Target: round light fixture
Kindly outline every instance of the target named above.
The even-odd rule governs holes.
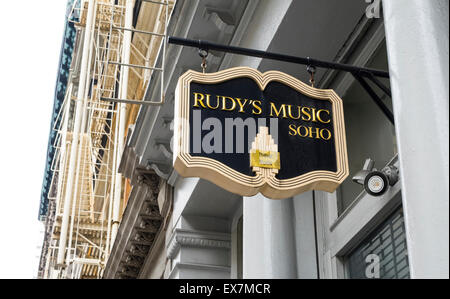
[[[367,193],[368,193],[373,196],[380,196],[385,193],[389,185],[389,182],[387,177],[383,172],[377,171],[373,171],[367,175],[364,181],[364,187]]]

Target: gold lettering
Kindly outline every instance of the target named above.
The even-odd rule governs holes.
[[[298,115],[297,117],[292,116],[292,105],[288,105],[288,114],[290,118],[296,120],[300,119],[301,116],[300,109],[302,107],[298,106],[297,105]]]
[[[307,137],[308,135],[308,128],[304,126],[299,126],[297,129],[298,135],[301,137]],[[304,128],[305,132],[305,134],[301,134],[301,129]]]
[[[311,108],[312,112],[312,122],[317,122],[316,117],[316,108]]]
[[[331,139],[331,132],[329,130],[325,128],[326,129],[322,129],[320,132],[320,136],[323,140],[327,140]],[[327,132],[327,138],[324,137],[323,134],[324,131]]]
[[[329,129],[324,128],[322,129],[317,127],[313,127],[300,125],[298,127],[294,124],[290,124],[288,127],[289,131],[288,134],[291,136],[297,136],[305,138],[319,139],[324,140],[330,140],[332,136],[332,134]]]
[[[302,107],[301,109],[302,115],[303,113],[302,120],[305,121],[310,121],[311,119],[311,114],[308,112],[306,111],[310,111],[310,108],[306,107]],[[306,116],[307,118],[304,117]]]
[[[320,139],[320,130],[319,128],[315,128],[315,139]],[[313,128],[311,127],[308,128],[309,132],[309,138],[313,138]]]
[[[321,109],[317,111],[317,118],[319,121],[320,122],[325,124],[330,123],[330,119],[329,119],[326,121],[322,120],[321,116],[320,118],[320,113],[323,112],[324,112],[329,115],[330,115],[330,112],[329,111],[324,109]]]
[[[209,108],[214,110],[218,108],[220,104],[218,95],[217,98],[217,105],[214,107],[211,106],[210,99],[211,96],[209,94],[205,95],[207,96],[206,101],[207,105]]]
[[[239,111],[240,113],[244,113],[245,111],[244,112],[244,107],[248,100],[249,99],[245,99],[244,103],[242,103],[240,98],[236,98],[237,101],[240,108]]]
[[[204,108],[206,108],[205,104],[203,103],[204,97],[204,95],[200,93],[195,93],[194,91],[194,106],[192,107],[199,107],[198,103],[199,104],[200,102],[200,105]],[[198,97],[201,96],[201,98]]]
[[[232,97],[222,96],[222,109],[220,110],[229,111],[233,111],[236,107],[236,103],[234,99]],[[227,106],[227,99],[232,101],[232,105],[229,109]]]
[[[279,110],[277,110],[275,105],[271,102],[270,105],[271,103],[271,111],[270,115],[271,117],[273,116],[273,112],[275,112],[275,113],[278,118],[281,112],[282,110],[283,112],[283,116],[281,117],[286,118],[287,118],[286,115],[286,109],[285,104],[282,104],[282,105]]]
[[[290,124],[289,127],[290,130],[289,135],[294,136],[298,133],[297,132],[294,124]]]
[[[262,110],[260,104],[261,106],[261,101],[257,100],[254,100],[252,103],[252,105],[254,109],[252,109],[252,113],[258,115],[262,113]]]

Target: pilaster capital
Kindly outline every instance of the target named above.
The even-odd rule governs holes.
[[[180,229],[175,229],[168,244],[167,249],[167,254],[168,258],[173,259],[176,255],[182,246],[194,247],[207,248],[216,248],[231,249],[231,239],[230,234],[226,233],[222,233],[203,231],[196,231]]]

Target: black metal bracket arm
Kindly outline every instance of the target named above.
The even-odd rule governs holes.
[[[366,91],[375,103],[392,124],[394,125],[394,118],[393,114],[390,110],[372,88],[366,81],[363,77],[358,74],[354,73],[351,74],[355,77],[355,78],[361,85]],[[390,96],[390,92],[388,88],[384,86],[381,82],[378,81],[378,84],[373,81],[376,85],[380,84],[380,89],[382,89],[386,94]],[[375,78],[374,76],[372,79]]]
[[[364,79],[366,78],[371,81],[387,95],[391,98],[391,90],[383,84],[377,77],[384,78],[389,78],[389,72],[381,70],[369,68],[358,67],[350,65],[319,60],[308,57],[299,57],[264,51],[233,46],[218,44],[202,40],[194,40],[170,36],[168,39],[168,43],[178,45],[192,47],[207,51],[213,50],[222,52],[269,59],[310,66],[337,70],[351,73],[367,92],[372,99],[387,117],[392,124],[394,124],[394,118],[392,113],[390,110],[378,96],[371,87]]]
[[[176,37],[168,37],[168,43],[202,49],[207,51],[212,50],[235,54],[237,54],[275,60],[287,62],[324,68],[340,70],[359,74],[362,76],[368,76],[368,73],[378,77],[389,78],[389,73],[385,71],[381,70],[357,67],[345,64],[336,63],[315,59],[308,57],[300,57],[281,54],[252,49],[238,47],[218,44],[202,40],[193,40]]]

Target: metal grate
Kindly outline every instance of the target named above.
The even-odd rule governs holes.
[[[380,279],[406,279],[410,277],[404,224],[403,209],[399,208],[382,224],[365,239],[348,257],[348,261],[349,277],[353,279],[382,278]]]

